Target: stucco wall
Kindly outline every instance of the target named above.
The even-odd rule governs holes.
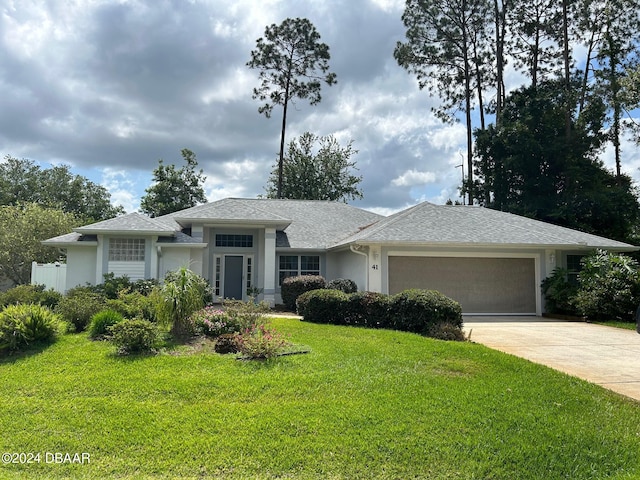
[[[95,284],[96,276],[96,247],[76,247],[78,248],[69,247],[67,250],[67,261],[66,284],[65,290],[81,285],[90,284]]]
[[[338,252],[329,252],[326,256],[326,279],[330,280],[338,278],[343,278],[350,279],[356,282],[359,290],[368,290],[367,277],[367,259],[363,256],[347,250]]]

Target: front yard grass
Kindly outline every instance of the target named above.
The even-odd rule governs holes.
[[[640,404],[583,381],[476,344],[438,341],[407,333],[312,324],[289,318],[274,320],[274,325],[298,344],[308,346],[312,352],[264,361],[237,361],[234,356],[207,354],[116,357],[110,344],[89,341],[85,334],[65,336],[48,348],[23,356],[0,360],[0,452],[41,453],[41,464],[0,464],[0,478],[181,478],[422,479],[640,479]],[[90,464],[45,463],[45,452],[90,453]]]

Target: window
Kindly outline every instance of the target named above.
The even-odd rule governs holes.
[[[320,257],[316,255],[303,255],[299,256],[295,255],[281,255],[279,258],[279,284],[281,285],[284,279],[292,276],[305,275],[320,275]]]
[[[320,263],[319,256],[301,256],[301,275],[320,275]]]
[[[221,257],[216,255],[215,260],[215,276],[214,295],[217,297],[221,296],[220,295],[221,279]]]
[[[216,234],[215,239],[215,243],[216,247],[225,247],[248,248],[253,248],[253,235],[237,234]]]
[[[280,256],[279,263],[279,284],[281,285],[283,280],[289,277],[298,275],[298,256]]]
[[[584,255],[567,255],[567,261],[566,259],[567,267],[567,279],[571,284],[576,285],[578,284],[578,275],[582,269],[581,261]]]
[[[111,238],[109,241],[109,261],[122,261],[145,262],[145,239],[117,238]]]

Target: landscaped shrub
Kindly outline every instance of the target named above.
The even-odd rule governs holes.
[[[337,290],[320,289],[304,293],[298,299],[298,312],[307,322],[362,326],[372,328],[388,328],[422,334],[436,338],[458,340],[464,340],[462,313],[461,305],[437,291],[417,290],[407,290],[391,297],[383,294],[371,292],[359,292],[349,295]]]
[[[399,293],[391,297],[390,308],[390,323],[389,327],[398,330],[423,334],[427,334],[429,329],[435,325],[442,324],[449,324],[455,327],[462,328],[463,322],[461,305],[438,291],[430,290],[409,289]]]
[[[39,305],[25,304],[7,306],[0,314],[0,352],[12,353],[26,348],[34,344],[52,342],[61,327],[61,318],[46,307]]]
[[[155,351],[155,347],[159,337],[157,326],[149,321],[140,319],[126,319],[114,325],[109,328],[109,341],[115,345],[119,354],[150,353]]]
[[[4,307],[9,305],[24,304],[36,304],[45,306],[52,309],[54,308],[62,297],[61,294],[51,289],[45,290],[45,285],[29,285],[20,285],[0,293],[0,307]]]
[[[578,291],[574,298],[574,303],[578,311],[592,319],[633,321],[635,312],[640,302],[640,275],[637,262],[631,258],[624,255],[600,250],[582,260],[582,269],[578,276],[579,282]]]
[[[221,334],[216,340],[214,347],[214,352],[221,354],[236,353],[238,352],[238,348],[236,340],[236,334]]]
[[[466,337],[463,331],[459,326],[453,325],[449,323],[440,323],[438,324],[431,325],[427,328],[425,335],[429,337],[441,340],[454,341],[465,341]]]
[[[340,278],[329,281],[326,285],[326,289],[332,289],[339,290],[345,293],[351,294],[357,292],[358,288],[356,283],[350,279],[344,279]]]
[[[142,318],[151,321],[155,321],[156,316],[155,311],[155,305],[152,297],[144,295],[138,291],[132,291],[120,290],[116,299],[107,299],[106,304],[107,308],[119,312],[124,318]]]
[[[376,292],[357,292],[350,295],[348,302],[345,323],[349,325],[360,326],[372,328],[387,328],[390,322],[389,318],[390,296]]]
[[[166,276],[164,284],[155,289],[152,298],[155,304],[157,317],[161,323],[170,328],[171,334],[179,338],[193,334],[193,326],[190,317],[193,313],[204,307],[208,282],[192,271],[182,267],[178,272],[172,272]]]
[[[132,287],[132,283],[127,275],[116,277],[114,273],[107,273],[103,275],[103,283],[96,285],[92,288],[94,292],[102,295],[108,299],[114,299],[118,298],[118,293],[121,291],[129,291]]]
[[[72,324],[77,332],[83,331],[88,324],[92,316],[102,310],[106,308],[106,301],[105,297],[85,287],[78,287],[68,291],[66,295],[61,299],[55,309],[55,312],[59,314],[64,320]]]
[[[312,275],[305,275],[301,276],[289,277],[283,280],[281,287],[281,294],[283,303],[286,308],[291,311],[296,311],[296,299],[302,294],[311,290],[322,289],[326,287],[326,281],[322,276]]]
[[[223,300],[223,306],[225,311],[228,316],[228,325],[232,332],[241,332],[252,328],[265,322],[265,314],[270,313],[270,307],[268,303],[264,301],[258,303],[251,301],[244,302],[237,300]]]
[[[224,311],[219,308],[208,306],[192,314],[191,319],[193,325],[194,333],[197,335],[204,335],[213,338],[219,337],[220,335],[234,333],[235,331],[233,326],[230,321],[229,315]]]
[[[236,334],[236,343],[238,351],[245,357],[251,359],[264,359],[271,358],[280,354],[283,350],[291,345],[289,341],[281,334],[273,329],[264,324],[261,324],[240,334]]]
[[[329,324],[342,325],[346,324],[347,310],[349,295],[339,290],[318,289],[302,293],[297,300],[297,313],[303,317],[305,321],[316,323],[325,323]]]
[[[569,282],[567,275],[567,269],[559,267],[553,270],[551,275],[543,280],[541,286],[542,292],[545,298],[545,310],[549,313],[553,313],[571,315],[577,315],[578,313],[573,302],[578,289],[576,284]]]
[[[122,314],[116,311],[107,309],[109,310],[104,310],[97,313],[92,317],[87,330],[90,338],[95,339],[104,338],[109,332],[110,327],[124,320],[124,318]]]

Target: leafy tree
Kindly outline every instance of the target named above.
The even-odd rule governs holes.
[[[17,284],[28,284],[30,279],[32,261],[45,263],[56,261],[60,255],[56,248],[44,246],[39,242],[48,238],[67,233],[74,227],[81,225],[83,222],[73,214],[31,203],[17,206],[10,205],[0,206],[0,276],[8,278]]]
[[[478,178],[476,195],[482,205],[621,240],[628,240],[639,217],[638,200],[630,179],[624,176],[617,179],[598,159],[597,155],[605,137],[603,133],[604,106],[593,103],[577,117],[572,117],[570,140],[565,135],[565,107],[572,99],[567,99],[563,81],[556,81],[518,90],[507,98],[500,127],[490,126],[484,131],[476,131],[476,173]]]
[[[288,104],[295,98],[308,99],[311,105],[321,102],[321,86],[323,82],[330,86],[336,83],[336,74],[329,72],[329,47],[320,41],[320,36],[313,24],[306,18],[287,18],[279,25],[273,24],[265,29],[264,37],[257,40],[256,49],[251,52],[251,59],[246,65],[250,68],[259,70],[260,86],[253,89],[253,98],[267,102],[257,110],[269,118],[275,105],[282,105],[283,111],[278,168],[277,198],[282,198],[285,136]]]
[[[31,160],[23,159],[17,159],[7,155],[0,165],[0,205],[17,205],[34,202],[46,207],[57,209],[70,213],[82,218],[86,222],[105,220],[124,213],[122,206],[114,207],[110,202],[110,193],[102,186],[94,183],[82,176],[72,174],[68,165],[55,166],[49,169],[42,169]]]
[[[352,141],[346,147],[342,147],[332,135],[322,137],[306,132],[298,139],[290,142],[287,155],[283,162],[283,174],[281,191],[278,197],[279,169],[274,169],[269,180],[267,191],[267,198],[285,198],[294,199],[346,201],[350,199],[362,198],[362,191],[357,187],[363,177],[352,175],[352,170],[356,168],[354,162],[349,159],[358,152],[352,148]],[[316,142],[319,146],[314,154]]]
[[[443,101],[443,105],[433,111],[443,121],[451,122],[456,120],[455,114],[460,110],[464,111],[467,131],[467,156],[469,184],[472,180],[472,108],[477,101],[481,118],[481,128],[484,128],[484,108],[483,91],[493,79],[491,65],[494,54],[490,48],[490,33],[491,5],[488,0],[407,0],[402,20],[407,30],[405,43],[398,42],[394,52],[398,64],[417,77],[420,89],[427,87],[430,94],[438,94]],[[469,203],[472,204],[472,190],[468,189]]]
[[[617,176],[621,177],[621,155],[620,140],[624,127],[623,116],[626,110],[634,105],[626,101],[624,79],[626,72],[638,58],[638,46],[640,26],[640,0],[582,0],[578,5],[576,34],[586,47],[586,56],[582,78],[582,96],[580,108],[585,104],[585,98],[589,90],[595,89],[597,95],[604,98],[611,113],[611,123],[609,139],[613,143]],[[593,83],[589,82],[593,76]]]
[[[162,159],[153,173],[153,185],[146,189],[146,195],[141,198],[140,211],[155,218],[164,215],[195,206],[207,202],[203,187],[205,179],[202,169],[196,173],[197,162],[195,153],[188,149],[182,149],[181,153],[186,165],[177,170],[173,164],[165,166]]]

